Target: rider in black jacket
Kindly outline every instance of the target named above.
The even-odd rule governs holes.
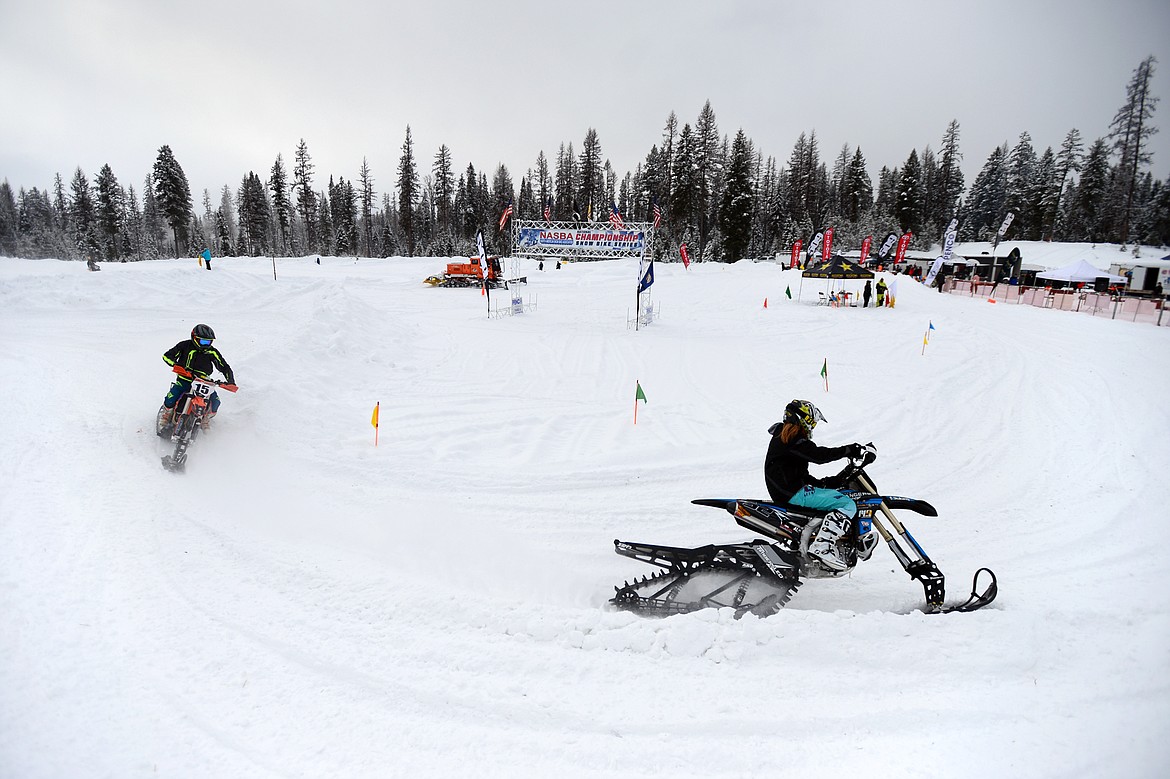
[[[814,539],[809,545],[809,553],[826,567],[840,572],[848,567],[847,561],[841,557],[834,542],[849,529],[857,511],[856,503],[836,488],[841,486],[832,478],[819,479],[809,474],[809,463],[822,464],[849,457],[860,458],[866,451],[866,447],[858,443],[837,447],[820,447],[810,439],[818,421],[826,421],[820,411],[808,400],[792,400],[786,408],[783,422],[774,424],[769,430],[772,435],[764,466],[765,482],[772,500],[779,505],[787,504],[828,511]]]
[[[163,354],[163,360],[169,365],[183,367],[202,378],[209,378],[213,369],[218,370],[229,384],[235,384],[233,371],[219,351],[211,346],[216,334],[207,324],[197,324],[191,332],[191,338],[180,342]],[[179,376],[175,381],[163,402],[164,410],[160,422],[165,425],[171,421],[176,403],[191,386],[191,379]],[[207,427],[220,406],[220,400],[217,393],[213,392],[211,396],[211,411],[203,418],[203,426]]]

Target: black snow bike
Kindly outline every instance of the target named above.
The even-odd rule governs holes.
[[[169,425],[162,422],[166,407],[160,407],[156,419],[156,434],[161,438],[169,438],[175,445],[171,454],[162,457],[162,466],[172,472],[184,471],[189,446],[203,428],[204,417],[210,412],[211,396],[218,388],[233,392],[238,390],[237,385],[197,376],[186,368],[177,365],[172,368],[174,373],[191,380],[191,386],[176,402],[173,415]]]
[[[769,539],[686,548],[614,540],[616,553],[657,566],[659,571],[619,586],[610,602],[616,608],[653,616],[665,616],[709,608],[733,607],[737,617],[748,613],[768,617],[785,606],[806,578],[835,578],[849,573],[859,561],[868,559],[877,541],[860,535],[857,528],[871,522],[909,576],[923,584],[927,613],[971,612],[992,603],[998,592],[996,576],[988,567],[975,571],[971,595],[961,603],[945,605],[945,576],[893,512],[904,509],[929,517],[938,516],[935,508],[924,500],[879,494],[863,467],[874,459],[869,454],[863,459],[852,460],[836,478],[841,490],[856,502],[858,511],[848,530],[837,539],[838,552],[849,566],[841,571],[829,569],[807,553],[827,512],[761,500],[729,498],[707,498],[692,500],[694,504],[726,509],[738,524]],[[985,575],[990,582],[979,592],[980,578]]]

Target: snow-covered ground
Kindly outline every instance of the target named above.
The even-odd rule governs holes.
[[[542,271],[523,263],[538,310],[490,321],[478,289],[431,289],[422,284],[446,259],[277,261],[219,258],[208,273],[189,260],[105,266],[92,274],[79,262],[0,260],[0,777],[643,777],[648,776],[1163,777],[1170,773],[1170,589],[1170,521],[1162,492],[1170,466],[1170,329],[935,293],[900,277],[896,309],[830,309],[811,305],[822,285],[770,264],[659,266],[653,292],[662,317],[639,332],[627,329],[638,263],[613,261]],[[823,444],[876,441],[880,459],[868,470],[885,492],[930,500],[940,518],[902,517],[948,578],[950,600],[963,597],[978,566],[999,574],[1000,599],[976,614],[923,615],[922,592],[883,546],[848,579],[808,582],[783,612],[764,620],[710,611],[652,621],[605,608],[615,584],[652,569],[613,553],[613,538],[684,546],[751,538],[723,512],[690,504],[697,497],[762,496],[766,431],[792,397],[811,398],[830,420],[816,431]],[[152,420],[172,377],[159,356],[200,322],[210,323],[242,389],[226,398],[214,431],[193,444],[186,475],[164,472]],[[635,381],[649,398],[632,425]],[[377,449],[369,416],[380,400],[382,423]]]

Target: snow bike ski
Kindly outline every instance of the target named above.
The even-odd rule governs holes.
[[[937,510],[924,500],[879,494],[863,467],[874,459],[870,455],[853,461],[836,477],[842,491],[855,501],[859,510],[849,529],[834,542],[849,566],[840,572],[826,567],[807,551],[828,512],[759,500],[729,498],[697,499],[691,503],[726,509],[739,525],[770,539],[690,548],[682,548],[614,540],[616,553],[657,566],[660,570],[617,587],[610,603],[617,608],[651,616],[665,616],[709,608],[731,607],[737,617],[749,613],[764,617],[775,613],[788,603],[806,578],[835,578],[850,572],[859,561],[868,560],[877,542],[875,528],[909,576],[923,584],[927,613],[971,612],[993,602],[998,592],[996,576],[989,568],[979,568],[974,577],[971,596],[959,604],[945,605],[945,577],[893,512],[900,508],[926,516],[937,516]],[[978,588],[982,574],[991,579],[981,592]]]
[[[191,380],[191,386],[176,402],[173,416],[169,423],[164,423],[165,407],[160,407],[156,419],[156,434],[161,438],[169,438],[175,445],[172,453],[162,457],[162,467],[173,472],[182,472],[185,468],[188,447],[204,427],[205,416],[210,413],[211,396],[218,388],[236,393],[238,385],[197,376],[188,369],[175,365],[172,369],[174,373]]]

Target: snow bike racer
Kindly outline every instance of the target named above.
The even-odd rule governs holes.
[[[181,341],[162,355],[164,362],[173,367],[177,365],[190,371],[198,377],[209,378],[213,369],[217,369],[225,378],[228,384],[235,384],[234,374],[230,366],[217,349],[212,344],[216,336],[211,327],[205,324],[198,324],[192,329],[190,339]],[[164,413],[160,420],[162,425],[171,421],[176,403],[191,388],[191,378],[180,377],[176,378],[163,402]],[[209,413],[203,418],[203,426],[208,427],[211,420],[216,414],[221,402],[217,393],[213,392],[210,397],[211,407]]]
[[[841,556],[834,542],[850,529],[857,513],[857,505],[851,498],[838,490],[839,485],[833,477],[819,479],[809,474],[809,463],[825,464],[843,458],[858,459],[877,456],[873,444],[863,445],[858,443],[837,447],[821,447],[812,441],[813,431],[819,421],[827,421],[817,407],[807,400],[794,399],[786,406],[783,421],[773,424],[768,430],[772,436],[764,463],[765,483],[771,498],[778,505],[790,505],[828,511],[815,537],[808,547],[809,554],[831,570],[842,571],[849,567],[848,561]],[[862,559],[868,559],[877,541],[876,533],[870,528],[864,528],[865,533],[859,533],[858,552]]]

